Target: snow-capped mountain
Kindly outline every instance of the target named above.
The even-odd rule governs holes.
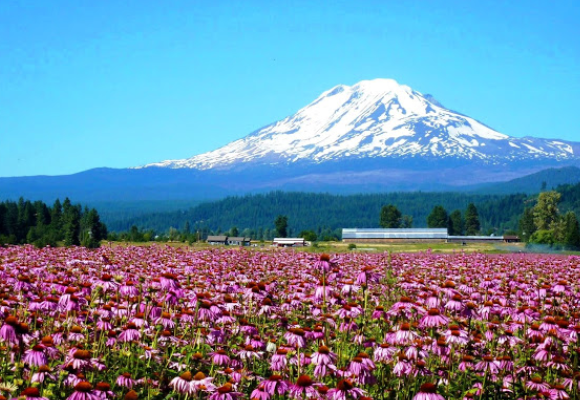
[[[498,132],[472,118],[446,108],[429,95],[424,95],[391,79],[364,80],[352,86],[339,85],[323,93],[313,102],[287,118],[271,124],[216,150],[182,160],[171,160],[150,164],[144,167],[190,168],[197,170],[220,170],[246,166],[267,165],[281,166],[294,163],[321,164],[329,161],[399,159],[447,159],[479,161],[489,164],[502,164],[517,161],[549,160],[560,161],[579,159],[577,144],[556,140],[533,138],[515,138]]]

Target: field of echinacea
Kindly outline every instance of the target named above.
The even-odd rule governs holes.
[[[122,247],[102,249],[10,247],[0,249],[0,398],[89,400],[94,399],[324,399],[336,400],[355,399],[579,399],[580,315],[580,258],[530,255],[346,254],[333,256],[281,251],[262,253],[252,251],[217,249],[197,251],[167,247]]]

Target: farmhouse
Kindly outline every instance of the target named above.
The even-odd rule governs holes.
[[[248,246],[250,245],[251,238],[239,237],[228,237],[227,240],[227,244],[229,245]]]
[[[301,238],[274,238],[273,243],[274,246],[281,247],[300,247],[307,246],[307,243],[305,239]]]
[[[342,239],[344,243],[420,243],[426,242],[431,243],[438,243],[457,242],[466,244],[470,243],[512,242],[520,241],[517,236],[457,236],[449,235],[447,228],[412,228],[390,229],[370,229],[346,228],[342,230]]]
[[[223,235],[217,236],[208,236],[207,243],[211,245],[230,245],[245,246],[249,246],[251,239],[244,237],[230,237]]]

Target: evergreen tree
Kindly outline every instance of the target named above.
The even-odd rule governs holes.
[[[460,210],[454,210],[449,216],[449,235],[454,235],[459,236],[464,234],[464,222],[462,214]]]
[[[413,217],[409,215],[403,215],[401,225],[402,228],[412,228],[413,224]]]
[[[553,230],[558,221],[558,204],[561,198],[561,194],[555,191],[549,191],[547,192],[543,192],[539,194],[537,203],[534,207],[533,211],[534,217],[534,222],[537,230]]]
[[[479,215],[476,207],[473,203],[469,203],[466,210],[465,215],[465,234],[469,236],[476,235],[480,232],[480,226]]]
[[[63,217],[64,242],[65,246],[69,246],[80,245],[80,241],[79,237],[80,231],[81,225],[80,227],[81,213],[79,207],[71,206],[69,200],[69,207],[64,208]]]
[[[536,226],[534,222],[534,216],[533,209],[528,207],[524,209],[524,212],[522,216],[519,221],[519,232],[521,239],[525,242],[529,242],[531,237],[537,230]]]
[[[237,227],[236,226],[232,226],[230,229],[229,234],[230,237],[238,237],[239,235],[239,231]]]
[[[277,237],[285,238],[288,234],[288,220],[287,216],[282,215],[278,215],[274,223]]]
[[[436,205],[431,212],[427,218],[427,224],[429,228],[448,228],[448,215],[446,210],[440,205]]]
[[[386,228],[401,228],[402,222],[402,215],[395,205],[390,204],[382,207],[380,215],[380,220],[379,222],[381,227]]]
[[[564,240],[564,244],[567,249],[574,250],[580,250],[580,226],[577,218],[574,212],[570,211],[565,215],[564,220],[564,233],[565,235]]]

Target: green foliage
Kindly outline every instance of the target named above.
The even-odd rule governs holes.
[[[375,194],[341,195],[318,193],[280,192],[228,197],[222,200],[204,203],[184,210],[167,212],[152,212],[150,203],[146,203],[139,216],[137,212],[139,206],[133,202],[131,214],[127,208],[126,213],[106,211],[99,208],[99,212],[111,232],[128,232],[133,224],[145,231],[150,229],[156,232],[168,232],[170,227],[181,227],[189,220],[194,237],[204,240],[208,234],[217,234],[218,228],[236,226],[241,230],[248,229],[253,233],[251,237],[257,240],[270,240],[277,235],[272,223],[278,215],[286,215],[288,219],[288,233],[312,230],[322,239],[324,231],[327,236],[340,237],[342,228],[355,227],[378,228],[381,209],[386,204],[395,205],[403,215],[403,227],[425,227],[427,217],[433,207],[438,204],[449,210],[465,209],[470,202],[476,204],[479,214],[482,230],[490,230],[500,235],[507,229],[516,230],[527,199],[527,195],[484,195],[442,192],[427,193],[419,192],[399,192]],[[170,207],[160,203],[156,203],[161,211]],[[99,207],[111,207],[104,205]]]
[[[288,236],[288,217],[284,215],[278,215],[275,220],[274,223],[277,237],[279,237],[284,238]]]
[[[298,236],[305,239],[305,240],[310,242],[314,242],[318,240],[318,236],[317,236],[316,232],[315,232],[311,230],[302,230]]]
[[[395,205],[390,204],[382,207],[380,215],[380,219],[379,223],[381,227],[386,228],[401,228],[402,224],[402,214]]]
[[[479,215],[476,207],[473,203],[469,203],[466,210],[465,215],[465,234],[469,236],[478,234],[480,230],[480,226]]]
[[[51,208],[41,201],[32,202],[21,198],[16,202],[6,201],[0,203],[0,244],[19,244],[30,243],[38,247],[55,246],[62,240],[67,246],[80,244],[91,248],[99,246],[102,239],[106,236],[107,228],[100,220],[99,215],[95,209],[89,210],[86,206],[84,211],[80,205],[73,205],[68,198],[62,203],[57,199]]]
[[[522,216],[519,222],[519,234],[521,238],[524,242],[528,242],[537,229],[534,220],[534,214],[532,208],[525,208]]]
[[[352,243],[351,243],[347,246],[349,250],[353,250],[357,248],[356,244]]]
[[[570,210],[564,217],[564,234],[563,243],[566,248],[570,250],[580,250],[580,226],[576,214]]]
[[[448,228],[448,216],[447,212],[444,207],[440,205],[436,205],[433,209],[431,213],[427,218],[427,226],[430,228]]]
[[[555,191],[541,192],[538,197],[537,203],[533,210],[535,227],[539,230],[545,230],[554,229],[558,218],[558,204],[561,198],[561,194]]]
[[[464,222],[462,214],[460,210],[454,210],[449,216],[448,226],[449,230],[448,231],[449,235],[459,236],[464,234]]]
[[[554,237],[554,232],[550,230],[537,230],[530,238],[529,243],[546,245],[551,246],[555,244],[556,242],[555,235]]]

